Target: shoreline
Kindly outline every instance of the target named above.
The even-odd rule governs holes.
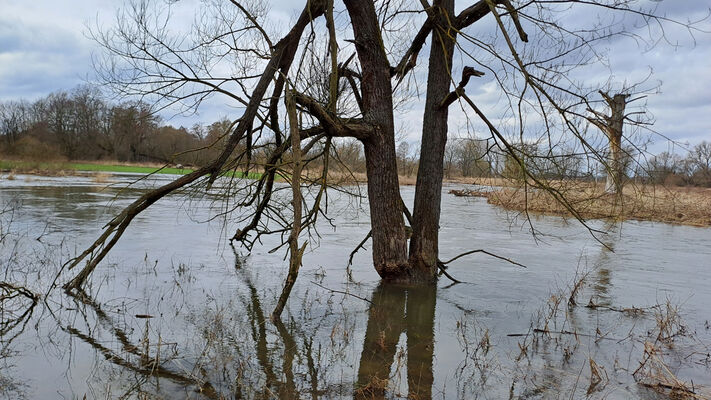
[[[623,221],[628,220],[648,221],[699,227],[711,227],[711,188],[654,186],[650,185],[629,185],[625,187],[621,197],[604,193],[603,185],[574,184],[559,190],[579,215],[585,220],[594,219]],[[488,203],[509,211],[542,215],[561,216],[565,218],[576,218],[573,214],[547,191],[531,188],[525,190],[521,187],[492,187],[492,191],[462,190],[452,190],[448,193],[461,197],[475,197],[486,198]]]
[[[189,167],[167,166],[162,164],[140,163],[104,162],[88,162],[84,161],[70,162],[43,162],[8,160],[0,160],[0,173],[4,173],[10,176],[17,174],[44,176],[91,176],[95,174],[114,173],[154,174],[173,175],[185,175],[194,172],[195,168]],[[257,179],[263,174],[255,172],[251,172],[246,176],[240,172],[232,172],[232,175],[236,176],[241,174],[240,178]]]
[[[80,161],[73,162],[53,161],[42,162],[30,161],[6,160],[0,160],[0,172],[5,173],[34,175],[57,176],[69,176],[74,173],[85,172],[102,172],[135,173],[147,174],[156,173],[162,174],[185,175],[194,171],[190,168],[185,168],[165,167],[164,165],[144,163],[139,164],[115,162],[108,162],[104,163]]]
[[[711,227],[711,188],[640,185],[627,184],[620,198],[604,193],[602,184],[579,182],[551,182],[564,195],[582,218],[587,219],[651,221],[690,226]],[[532,188],[525,190],[515,182],[501,178],[452,177],[443,179],[445,184],[476,185],[491,189],[483,191],[464,189],[453,189],[448,192],[456,196],[486,198],[488,203],[509,211],[574,218],[572,213],[556,201],[549,192]],[[98,162],[68,162],[54,161],[42,162],[11,160],[0,160],[0,173],[7,174],[3,179],[13,179],[15,174],[50,176],[89,176],[116,173],[184,175],[193,172],[193,168],[144,163]],[[416,176],[400,176],[400,186],[415,186]],[[358,183],[366,182],[365,174],[355,173],[354,177]],[[247,179],[260,179],[261,173],[251,172]],[[334,171],[335,178],[342,173]]]

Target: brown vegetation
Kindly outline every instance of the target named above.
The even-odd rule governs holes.
[[[643,220],[697,226],[711,226],[711,189],[690,187],[669,187],[649,185],[630,185],[624,188],[621,198],[605,193],[603,186],[590,183],[580,183],[564,185],[559,182],[552,185],[556,190],[560,191],[580,215],[586,219],[596,219]],[[450,191],[456,195],[463,196],[486,197],[489,203],[515,211],[568,216],[573,216],[549,191],[528,187],[507,187],[489,191]]]

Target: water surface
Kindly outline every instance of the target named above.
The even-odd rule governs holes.
[[[0,398],[350,398],[470,399],[475,398],[667,398],[670,378],[664,369],[704,397],[711,385],[710,327],[711,229],[642,222],[615,224],[592,220],[591,227],[611,232],[596,239],[582,226],[558,217],[534,217],[533,221],[494,208],[483,199],[464,199],[443,193],[440,258],[448,259],[467,250],[484,249],[527,265],[522,268],[479,252],[451,263],[449,272],[464,283],[453,285],[445,277],[432,289],[380,285],[367,249],[355,255],[350,279],[346,271],[349,254],[369,231],[367,207],[359,201],[331,191],[328,199],[332,224],[324,219],[310,236],[303,267],[281,322],[269,320],[288,268],[283,247],[271,254],[280,237],[266,237],[250,253],[227,246],[242,210],[214,219],[223,210],[219,196],[186,191],[164,199],[136,218],[119,243],[97,269],[84,293],[76,297],[49,288],[65,261],[82,251],[101,231],[102,225],[134,198],[171,177],[157,176],[125,189],[137,176],[116,175],[109,186],[86,177],[21,177],[0,180],[1,234],[0,281],[23,286],[40,297],[37,305],[23,295],[3,300],[0,330]],[[411,205],[415,188],[402,187],[403,199]],[[68,281],[73,271],[63,271],[57,283]]]

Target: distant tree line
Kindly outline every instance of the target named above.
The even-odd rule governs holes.
[[[511,179],[523,179],[523,168],[537,176],[553,179],[561,179],[572,178],[582,180],[598,180],[606,175],[605,166],[597,162],[591,162],[590,158],[572,148],[553,148],[532,143],[518,144],[514,151],[519,159],[523,161],[523,166],[509,154],[504,154],[484,140],[468,138],[455,138],[449,140],[445,149],[444,168],[446,177],[488,177],[499,176]],[[711,187],[711,142],[704,141],[691,148],[684,156],[675,153],[663,152],[657,155],[643,155],[639,149],[632,146],[623,147],[620,168],[628,180],[634,178],[637,182],[681,186],[698,186]],[[407,165],[408,159],[398,156],[398,162]],[[416,166],[408,168],[416,170]],[[417,161],[409,159],[411,163]]]
[[[149,105],[141,102],[123,102],[115,105],[103,99],[99,92],[90,86],[80,86],[68,92],[62,91],[53,93],[36,101],[8,101],[0,103],[0,156],[38,161],[57,160],[84,160],[88,161],[105,160],[136,163],[146,162],[161,163],[179,163],[187,165],[201,165],[219,153],[221,144],[231,124],[226,120],[218,121],[206,126],[197,124],[190,128],[181,127],[177,128],[163,123],[160,117],[152,112]]]
[[[115,105],[104,99],[95,87],[84,85],[69,91],[56,92],[31,103],[25,100],[0,102],[0,156],[37,161],[56,160],[114,161],[134,163],[167,163],[200,166],[213,159],[222,149],[232,124],[227,118],[206,125],[196,124],[189,128],[170,126],[153,113],[149,105],[141,102],[123,102]],[[504,154],[485,140],[474,138],[449,138],[444,153],[444,173],[446,178],[463,177],[487,177],[500,176],[513,179],[523,176],[523,167],[536,175],[552,179],[571,178],[593,180],[606,175],[602,165],[590,165],[589,158],[573,149],[553,148],[530,143],[518,144],[516,153],[523,166],[511,154]],[[627,177],[650,183],[672,185],[687,185],[711,187],[711,142],[704,141],[691,149],[686,156],[668,152],[644,158],[632,148],[624,148],[623,169]],[[365,157],[358,140],[350,138],[337,138],[333,143],[333,153],[339,159],[338,168],[357,173],[365,173]],[[401,138],[396,150],[398,168],[401,175],[412,176],[417,175],[419,148]],[[266,158],[269,145],[260,146],[257,142],[252,163]]]
[[[711,187],[711,142],[703,141],[692,148],[685,157],[675,153],[664,152],[648,159],[639,173],[642,176],[652,183],[670,185],[687,185]]]

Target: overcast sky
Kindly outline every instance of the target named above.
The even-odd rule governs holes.
[[[95,43],[86,37],[87,24],[111,25],[116,8],[124,4],[123,0],[0,0],[0,101],[23,99],[33,100],[59,90],[67,90],[94,78],[91,62],[92,54],[101,51]],[[656,120],[655,130],[675,140],[692,144],[711,139],[711,34],[695,32],[695,41],[684,29],[667,25],[668,35],[677,46],[662,42],[647,51],[631,38],[621,37],[605,45],[609,53],[610,65],[617,81],[628,79],[632,81],[653,71],[652,81],[661,81],[661,93],[649,97],[648,106]],[[660,5],[669,17],[681,20],[696,19],[708,14],[709,2],[698,0],[667,0]],[[177,125],[190,125],[194,122],[211,122],[220,117],[234,114],[234,110],[221,106],[218,100],[207,104],[198,116],[175,117],[167,122]],[[274,21],[287,23],[302,5],[299,1],[274,1],[271,8]],[[403,117],[412,128],[411,138],[417,138],[416,127],[421,117],[421,106],[416,103]],[[608,78],[603,74],[607,69],[587,69],[578,79],[598,81]],[[666,150],[669,145],[658,136],[651,148],[654,152]],[[472,96],[479,95],[478,101],[486,102],[486,90],[471,91]],[[578,13],[569,15],[567,20],[591,16]],[[701,29],[711,30],[711,23],[707,20],[700,25]],[[459,8],[470,3],[458,0]],[[421,65],[424,57],[420,55]]]

